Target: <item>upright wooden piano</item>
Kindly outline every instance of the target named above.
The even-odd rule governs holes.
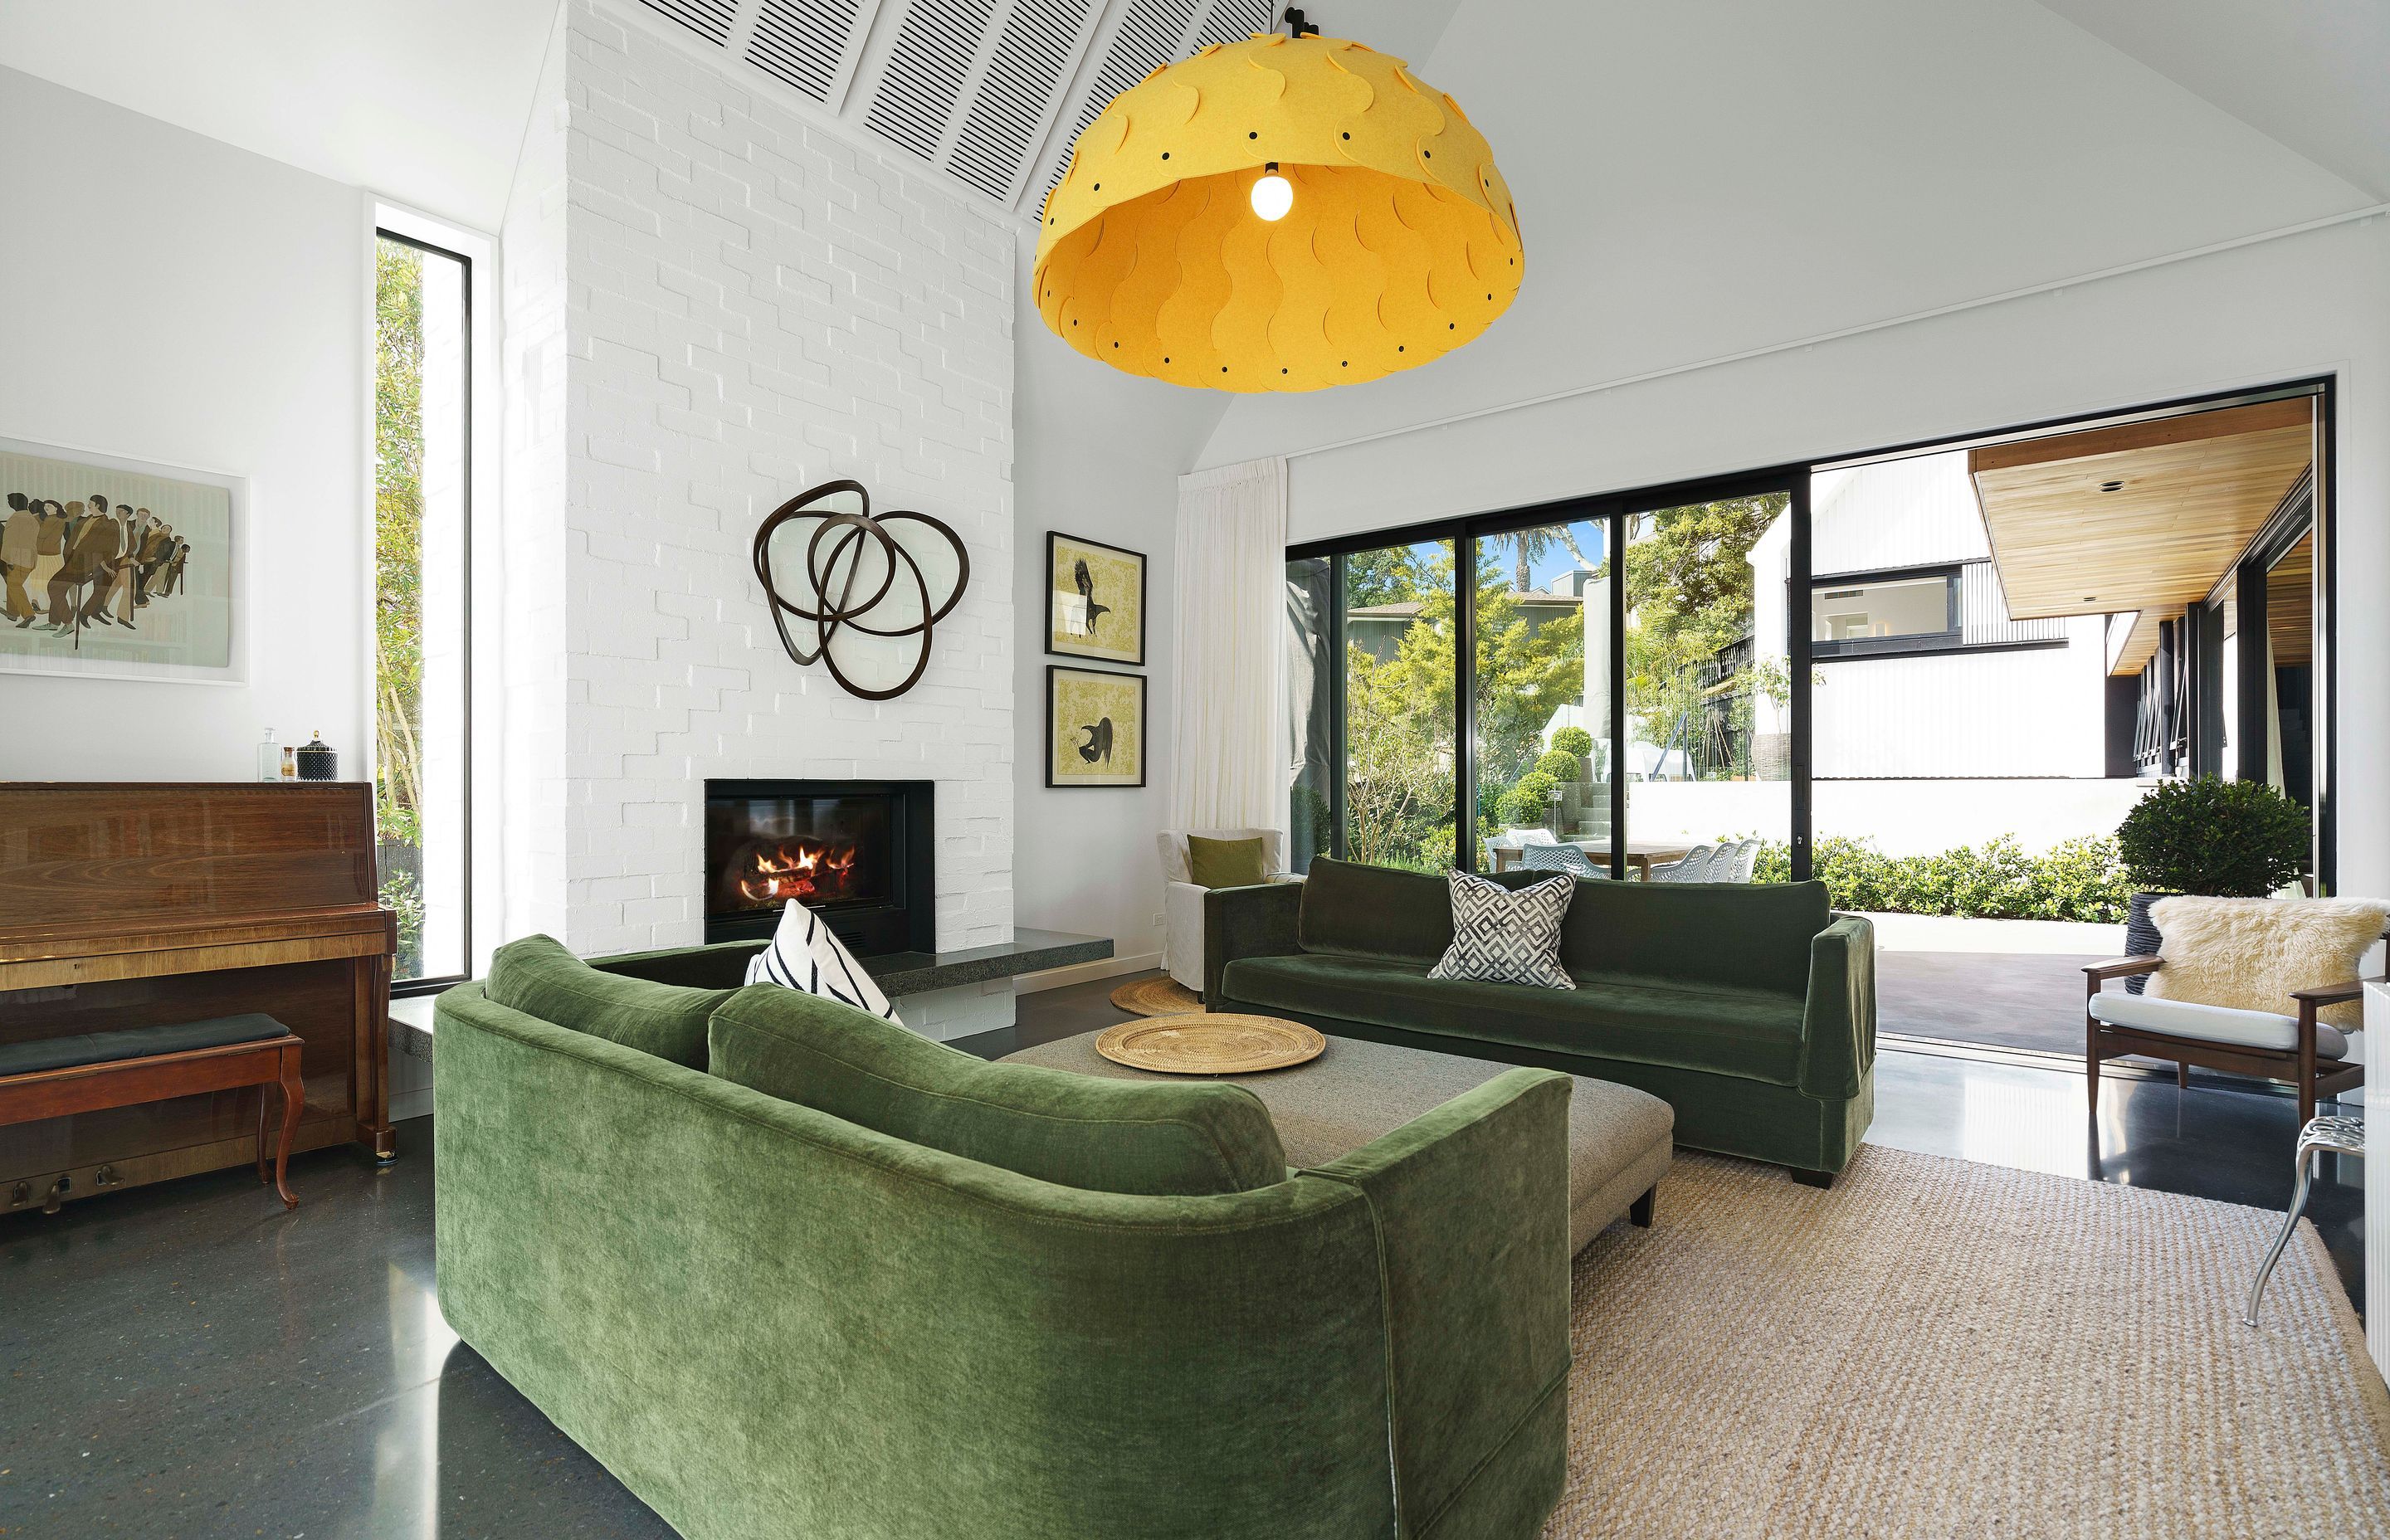
[[[302,1036],[306,1107],[293,1147],[301,1151],[353,1140],[385,1161],[396,1152],[388,1115],[388,996],[396,941],[394,916],[379,903],[371,787],[363,783],[0,783],[0,1043],[256,1012],[271,1014]],[[0,1127],[0,1213],[43,1204],[65,1177],[65,1199],[253,1161],[257,1149],[258,1090],[243,1088]]]

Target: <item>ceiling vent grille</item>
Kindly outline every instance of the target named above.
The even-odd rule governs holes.
[[[1196,48],[1242,40],[1259,32],[1266,32],[1275,30],[1276,0],[1214,0],[1197,39]]]
[[[746,50],[746,61],[818,103],[835,105],[869,17],[861,0],[763,0]]]
[[[717,46],[726,45],[735,12],[735,0],[640,0],[647,8],[675,22],[696,35]]]
[[[1078,136],[1112,99],[1159,68],[1176,59],[1200,0],[1131,0],[1101,57],[1091,84],[1050,165],[1042,196],[1049,193],[1067,169],[1072,147]]]
[[[1049,118],[1056,93],[1075,58],[1090,15],[1087,0],[1015,0],[962,125],[948,152],[948,169],[979,190],[1007,201],[1017,186],[1023,161]]]
[[[903,19],[887,66],[864,121],[875,132],[927,160],[933,160],[991,19],[995,0],[913,0]]]

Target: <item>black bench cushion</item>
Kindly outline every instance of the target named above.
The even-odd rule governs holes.
[[[289,1029],[272,1017],[259,1012],[220,1018],[38,1039],[0,1046],[0,1075],[19,1074],[280,1038],[289,1034]]]

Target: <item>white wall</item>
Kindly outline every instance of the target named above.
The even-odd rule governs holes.
[[[1003,942],[1013,929],[1014,718],[1012,227],[919,171],[860,148],[763,97],[649,30],[581,0],[567,5],[567,365],[565,536],[565,940],[583,953],[689,943],[701,939],[702,781],[709,776],[931,777],[938,785],[937,923],[942,950]],[[759,522],[795,492],[842,476],[863,481],[879,509],[917,508],[947,521],[966,542],[974,576],[961,605],[937,629],[929,670],[909,693],[883,703],[858,699],[782,651],[749,560]],[[914,996],[906,1020],[941,1037],[1009,1023],[1010,992],[960,1000]]]
[[[234,532],[250,548],[234,623],[247,633],[248,683],[240,687],[12,676],[3,686],[13,723],[56,723],[58,731],[0,734],[0,779],[249,779],[264,727],[295,743],[319,727],[349,777],[369,775],[365,646],[367,282],[364,201],[358,191],[8,70],[0,70],[8,128],[0,137],[0,431],[15,438],[251,477],[252,516]]]
[[[1822,660],[1814,664],[1812,764],[1818,778],[2098,776],[2106,775],[2103,622],[2097,616],[2066,621],[2066,646],[1957,651],[1924,655]]]
[[[1227,398],[1130,377],[1081,356],[1044,327],[1026,293],[1036,232],[1025,227],[1019,236],[1015,400],[1017,542],[1015,695],[1024,757],[1017,783],[1016,912],[1021,925],[1113,937],[1116,955],[1110,965],[1087,971],[1125,971],[1159,966],[1162,881],[1154,839],[1167,822],[1175,596],[1174,547],[1178,475],[1189,468],[1227,405]],[[1045,535],[1057,530],[1146,553],[1147,567],[1148,785],[1142,789],[1047,789],[1041,751],[1047,665],[1115,666],[1046,653]]]
[[[565,811],[571,792],[565,776],[566,632],[566,452],[567,322],[566,243],[568,107],[564,91],[568,37],[561,6],[555,19],[506,207],[502,230],[503,497],[498,545],[499,571],[476,573],[484,585],[495,575],[504,596],[496,630],[503,707],[495,732],[482,735],[480,752],[496,755],[501,801],[499,879],[504,918],[495,940],[567,932]]]

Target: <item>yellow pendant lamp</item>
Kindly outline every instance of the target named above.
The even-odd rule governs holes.
[[[1034,271],[1035,302],[1048,327],[1080,352],[1132,374],[1233,391],[1306,391],[1378,378],[1433,360],[1479,336],[1511,302],[1524,269],[1515,208],[1487,144],[1452,99],[1414,78],[1402,61],[1345,39],[1258,33],[1158,70],[1114,99],[1077,137],[1069,170],[1046,200]]]

